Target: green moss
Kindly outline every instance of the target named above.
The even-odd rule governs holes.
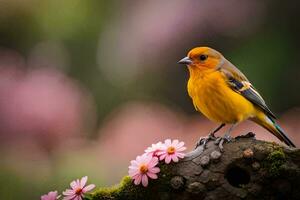
[[[279,175],[280,175],[282,165],[286,162],[286,157],[282,149],[283,148],[277,148],[277,149],[270,153],[267,158],[267,162],[266,165],[271,176],[275,177]]]
[[[119,186],[113,186],[111,187],[107,187],[98,189],[98,190],[93,193],[92,192],[91,199],[113,199],[117,196],[119,188],[117,187]]]
[[[90,199],[93,200],[115,200],[128,199],[130,196],[130,199],[137,199],[141,198],[144,193],[141,187],[142,186],[136,186],[132,183],[132,179],[128,176],[125,176],[119,184],[111,187],[106,187],[100,188],[94,192],[92,194]]]
[[[99,188],[99,189],[92,193],[90,197],[86,198],[86,200],[126,200],[131,199],[129,200],[152,199],[157,199],[158,195],[162,192],[167,192],[171,189],[169,184],[171,176],[171,171],[169,170],[173,167],[171,165],[167,165],[161,164],[160,166],[161,172],[157,175],[160,177],[156,180],[149,180],[149,184],[146,188],[140,185],[134,185],[131,178],[129,176],[125,176],[120,183],[120,184],[110,187]],[[155,187],[158,186],[160,187]]]

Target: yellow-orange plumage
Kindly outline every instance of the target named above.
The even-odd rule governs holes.
[[[234,91],[228,87],[223,74],[218,71],[209,72],[191,72],[190,78],[188,82],[188,92],[193,101],[194,106],[198,110],[211,120],[220,123],[235,123],[240,122],[250,117],[255,115],[256,109],[251,102],[250,102],[242,96]],[[196,71],[199,69],[190,67],[189,68],[190,71]]]
[[[239,71],[236,67],[223,57],[224,56],[215,50],[208,47],[198,47],[191,50],[188,54],[188,56],[178,62],[187,65],[189,70],[190,76],[187,87],[189,95],[192,99],[195,109],[199,111],[212,121],[224,124],[236,124],[245,120],[249,119],[261,125],[287,144],[291,146],[295,146],[274,120],[275,116],[266,105],[264,100],[251,84],[242,72]]]

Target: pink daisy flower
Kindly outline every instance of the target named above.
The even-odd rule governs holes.
[[[63,196],[64,195],[66,196],[62,199],[65,200],[82,200],[84,196],[84,194],[94,189],[96,185],[92,184],[85,186],[87,182],[88,178],[87,176],[84,177],[82,177],[80,181],[79,179],[73,181],[70,183],[71,189],[67,189],[67,190],[63,192]]]
[[[153,157],[150,155],[144,154],[141,156],[137,156],[136,160],[132,160],[131,163],[131,165],[129,167],[129,176],[134,180],[134,184],[138,186],[141,182],[144,187],[146,187],[148,184],[148,177],[152,179],[156,179],[158,178],[157,173],[161,171],[160,170],[158,167],[154,167],[158,164],[158,159],[157,157]]]
[[[41,200],[55,200],[59,199],[60,195],[59,196],[57,191],[50,191],[49,193],[41,196]]]
[[[163,145],[162,150],[162,151],[158,153],[160,160],[165,160],[165,163],[168,164],[173,160],[173,162],[178,162],[179,158],[184,158],[185,154],[181,152],[183,151],[187,148],[185,147],[184,146],[184,142],[179,142],[178,140],[174,140],[172,141],[169,139],[167,139]]]
[[[162,142],[157,142],[159,143],[153,144],[145,150],[145,152],[147,155],[151,155],[152,156],[158,157],[158,154],[161,150],[162,152],[162,146],[163,148],[162,144],[163,146]]]

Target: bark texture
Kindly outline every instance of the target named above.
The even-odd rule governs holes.
[[[224,150],[222,153],[218,146],[214,144],[214,141],[209,141],[205,149],[201,146],[193,151],[188,153],[186,157],[178,163],[169,165],[160,164],[161,171],[157,180],[150,180],[149,186],[145,188],[141,186],[135,186],[129,177],[125,177],[119,185],[108,188],[101,188],[95,191],[89,199],[96,200],[139,200],[143,199],[164,200],[190,200],[203,199],[207,200],[220,199],[230,200],[241,199],[300,199],[300,150],[286,147],[273,143],[256,140],[253,134],[249,134],[245,137],[238,137],[231,142],[224,144]]]

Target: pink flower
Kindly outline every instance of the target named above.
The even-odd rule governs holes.
[[[58,197],[58,192],[56,191],[50,191],[49,193],[41,196],[41,200],[56,200],[61,196],[59,195]]]
[[[63,192],[63,196],[64,195],[66,196],[62,199],[65,200],[82,200],[84,196],[84,194],[90,191],[95,188],[95,185],[93,184],[91,184],[87,186],[85,186],[88,179],[88,177],[86,176],[84,177],[82,177],[80,181],[79,179],[73,181],[70,183],[71,189],[67,189],[67,190]]]
[[[152,144],[152,146],[147,148],[145,151],[146,154],[149,155],[153,156],[158,157],[158,153],[162,151],[162,142],[159,142],[155,144]]]
[[[160,160],[165,160],[165,163],[168,164],[173,160],[174,162],[178,162],[179,158],[184,158],[185,153],[181,153],[187,148],[185,147],[184,146],[184,142],[179,142],[178,140],[174,140],[172,141],[169,139],[167,139],[163,145],[162,150],[162,151],[158,153]]]
[[[158,159],[157,157],[153,157],[150,155],[144,154],[141,156],[137,156],[136,160],[132,160],[131,163],[131,165],[129,167],[129,176],[134,180],[134,184],[137,185],[139,185],[142,181],[142,184],[145,188],[148,184],[148,177],[152,179],[157,179],[157,173],[161,171],[160,170],[158,167],[154,167],[158,164]]]

